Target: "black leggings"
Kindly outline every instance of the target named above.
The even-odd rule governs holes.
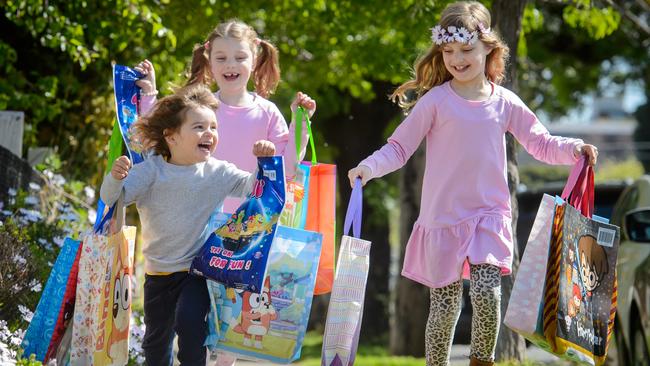
[[[204,366],[206,362],[206,348],[204,344],[207,331],[206,317],[209,307],[209,297],[205,279],[191,275],[187,272],[178,272],[167,275],[145,275],[144,294],[144,320],[146,329],[142,347],[144,351],[147,365],[154,366],[171,366],[174,334],[178,334],[178,359],[183,366],[196,365]]]

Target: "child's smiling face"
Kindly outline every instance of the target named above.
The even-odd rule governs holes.
[[[485,73],[486,57],[492,51],[481,40],[473,44],[469,44],[457,42],[453,42],[442,45],[442,49],[443,61],[446,68],[456,80],[461,83],[466,83],[473,82],[479,79],[485,78]]]
[[[250,42],[227,37],[213,39],[210,46],[210,68],[213,79],[217,82],[219,88],[222,93],[236,93],[245,91],[253,69],[254,56]]]
[[[166,140],[170,150],[171,156],[168,162],[178,165],[190,165],[202,162],[207,161],[216,148],[218,141],[217,125],[216,116],[213,110],[207,107],[195,107],[186,109],[183,123],[178,130],[166,136]]]

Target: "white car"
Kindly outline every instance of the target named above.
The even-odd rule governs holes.
[[[619,365],[650,365],[649,351],[650,347],[650,176],[644,175],[623,191],[615,206],[611,222],[621,227],[621,241],[617,261],[618,287],[618,306],[615,325],[615,334]]]

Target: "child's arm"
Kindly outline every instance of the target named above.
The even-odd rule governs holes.
[[[405,165],[408,160],[419,146],[422,140],[431,130],[434,124],[435,116],[435,106],[432,94],[425,94],[416,104],[411,111],[406,119],[399,125],[383,147],[376,151],[371,156],[360,162],[358,166],[349,171],[348,175],[352,186],[354,186],[354,181],[357,177],[361,177],[363,185],[371,179],[383,176],[400,168]]]
[[[133,68],[144,75],[143,77],[135,82],[141,89],[140,115],[146,115],[153,107],[157,101],[156,96],[158,92],[156,88],[155,70],[152,63],[146,59]]]
[[[146,161],[133,167],[127,156],[120,156],[115,162],[110,172],[103,180],[100,190],[100,196],[103,202],[109,206],[116,202],[123,190],[125,193],[124,203],[127,205],[133,202],[145,192],[149,187],[153,176],[149,167],[151,164]]]
[[[255,182],[257,175],[257,168],[252,174],[248,172],[238,169],[232,164],[228,164],[226,176],[229,176],[232,183],[232,187],[228,195],[232,197],[243,197],[251,191]],[[260,140],[255,143],[253,147],[253,153],[256,157],[271,156],[275,156],[275,146],[272,142],[265,140]]]
[[[586,144],[580,139],[557,136],[552,136],[543,124],[539,120],[536,115],[519,99],[512,100],[512,109],[510,113],[508,129],[529,153],[536,159],[549,164],[557,164],[570,165],[575,163],[582,154],[586,155],[592,165],[596,163],[597,151],[595,146]]]
[[[302,160],[305,156],[305,152],[308,142],[308,130],[305,118],[302,122],[302,130],[299,151],[299,156],[296,156],[296,147],[295,138],[296,128],[295,123],[291,123],[287,132],[286,122],[282,116],[278,118],[273,118],[270,125],[268,140],[275,144],[276,148],[276,153],[284,157],[285,167],[285,173],[287,177],[292,177],[295,173],[295,164]],[[292,117],[292,121],[298,106],[302,106],[306,108],[310,118],[315,113],[316,107],[316,102],[308,95],[299,91],[291,105]]]

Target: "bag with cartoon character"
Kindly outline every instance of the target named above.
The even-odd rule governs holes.
[[[275,238],[269,256],[269,266],[263,289],[261,294],[232,289],[208,280],[208,285],[212,308],[208,319],[209,333],[206,343],[211,349],[235,354],[239,358],[260,359],[278,363],[289,363],[299,358],[309,318],[315,284],[322,241],[322,234],[288,227],[278,226]]]
[[[229,287],[260,293],[262,289],[267,267],[269,251],[274,238],[279,217],[284,205],[285,197],[285,184],[283,158],[279,156],[273,157],[259,157],[257,177],[253,190],[248,197],[228,219],[225,223],[212,232],[191,265],[190,272],[221,283]]]
[[[101,221],[100,231],[86,236],[80,258],[71,343],[70,365],[125,365],[128,361],[128,345],[131,309],[131,291],[133,268],[133,258],[136,228],[123,226],[124,209],[121,196],[117,205],[113,206]]]
[[[531,239],[539,218],[545,226],[549,218],[553,218],[547,235],[543,230],[536,234],[538,238],[549,238],[544,243],[533,241],[531,248],[526,248],[515,282],[504,323],[537,345],[565,359],[599,365],[604,363],[615,316],[617,289],[615,267],[620,236],[618,227],[608,224],[607,220],[594,215],[594,194],[593,171],[584,158],[577,163],[572,171],[561,197],[557,197],[553,202],[544,197],[531,235]],[[535,273],[536,284],[532,287],[530,273]]]
[[[585,164],[585,198],[580,210],[568,204],[558,208],[557,227],[551,246],[545,288],[543,331],[552,352],[568,360],[585,362],[596,366],[604,364],[614,324],[617,293],[616,266],[617,253],[620,239],[619,228],[599,220],[592,219],[593,207],[593,170]]]

